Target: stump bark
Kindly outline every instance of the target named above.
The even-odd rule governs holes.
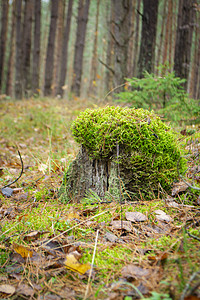
[[[77,157],[71,164],[67,172],[64,177],[63,183],[61,187],[60,192],[62,199],[66,201],[72,200],[75,201],[79,201],[85,196],[88,191],[92,191],[96,193],[99,197],[103,197],[107,194],[114,196],[119,196],[120,186],[118,171],[118,165],[115,157],[105,158],[94,159],[90,158],[86,149],[82,146]]]

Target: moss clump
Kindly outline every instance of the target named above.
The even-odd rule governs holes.
[[[104,157],[111,159],[117,159],[120,165],[120,175],[125,181],[126,186],[135,186],[134,190],[138,189],[142,190],[151,188],[156,189],[159,182],[165,188],[169,188],[172,182],[177,176],[177,163],[180,159],[179,166],[181,170],[184,166],[184,161],[181,157],[179,147],[178,149],[175,133],[161,121],[159,117],[152,112],[142,109],[114,107],[106,107],[93,110],[88,109],[81,113],[77,119],[73,123],[71,129],[76,141],[82,145],[88,152],[91,159],[100,159]]]

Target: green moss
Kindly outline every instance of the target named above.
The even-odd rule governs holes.
[[[165,188],[169,188],[172,182],[177,176],[177,163],[180,159],[179,165],[180,171],[185,167],[185,161],[181,157],[180,150],[177,143],[176,135],[169,126],[165,125],[157,115],[147,110],[130,108],[114,107],[99,108],[94,110],[88,109],[81,113],[73,123],[71,129],[76,141],[81,144],[88,151],[89,155],[92,159],[98,159],[104,157],[115,159],[120,165],[120,175],[125,179],[125,185],[135,185],[135,189],[141,189],[141,192],[148,190],[151,185],[155,189],[158,182]]]

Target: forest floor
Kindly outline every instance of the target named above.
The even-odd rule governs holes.
[[[62,181],[63,173],[78,153],[78,146],[74,141],[70,131],[70,125],[79,113],[87,107],[91,108],[98,106],[85,100],[66,101],[57,99],[32,99],[20,101],[0,101],[0,184],[1,188],[18,177],[22,168],[19,153],[23,162],[23,175],[7,189],[10,197],[5,196],[5,188],[0,194],[0,299],[41,299],[46,300],[69,299],[89,299],[126,300],[147,298],[152,300],[169,299],[193,300],[200,299],[200,231],[200,192],[187,186],[182,180],[173,186],[170,196],[163,191],[151,201],[120,201],[114,198],[112,203],[100,198],[91,192],[79,203],[63,203],[59,200],[58,191]],[[183,126],[179,141],[188,161],[188,170],[184,175],[187,181],[194,186],[200,186],[200,133],[197,125],[193,131]]]

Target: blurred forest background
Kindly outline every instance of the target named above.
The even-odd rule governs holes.
[[[2,95],[18,99],[34,96],[68,97],[89,97],[102,98],[110,91],[120,92],[129,88],[126,84],[126,78],[136,77],[141,79],[145,71],[153,73],[157,76],[164,77],[166,72],[174,71],[175,76],[186,79],[184,86],[185,91],[189,93],[192,98],[200,99],[200,0],[194,0],[44,0],[1,0],[0,21],[0,91]],[[160,65],[166,67],[156,68]]]

